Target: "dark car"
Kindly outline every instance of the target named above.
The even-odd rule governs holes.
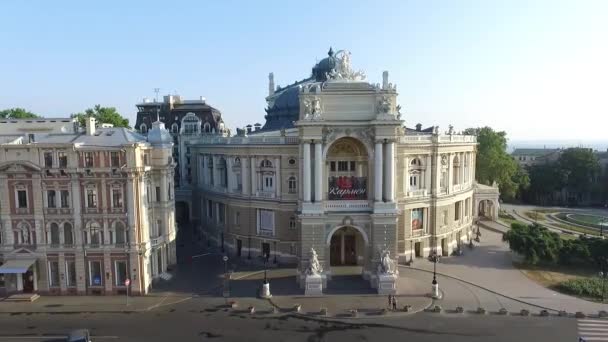
[[[91,342],[89,331],[86,329],[81,329],[77,330],[71,331],[67,338],[67,342]]]

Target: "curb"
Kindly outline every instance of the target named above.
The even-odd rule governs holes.
[[[512,297],[505,295],[485,287],[468,281],[457,277],[438,272],[435,274],[449,278],[460,281],[464,283],[468,284],[502,297],[524,304],[538,308],[552,311],[559,312],[560,310],[547,307],[531,303]],[[425,269],[417,268],[416,267],[399,265],[399,267],[402,267],[424,272],[432,274],[433,272]]]

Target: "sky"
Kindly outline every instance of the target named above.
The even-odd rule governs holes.
[[[344,1],[109,1],[30,1],[0,1],[0,108],[23,107],[46,117],[63,117],[98,104],[115,107],[134,124],[137,104],[145,97],[154,98],[154,87],[164,94],[178,94],[187,99],[205,97],[208,103],[222,111],[224,120],[232,128],[263,121],[269,72],[274,72],[276,84],[283,85],[308,77],[315,62],[325,57],[329,48],[351,50],[353,68],[364,70],[372,83],[382,82],[382,71],[389,70],[389,81],[396,84],[405,125],[439,125],[443,132],[451,123],[457,131],[470,127],[488,126],[506,131],[511,140],[541,140],[607,141],[608,122],[608,1],[509,0],[445,1],[424,0]]]

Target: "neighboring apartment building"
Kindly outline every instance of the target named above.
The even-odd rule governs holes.
[[[351,70],[347,51],[335,54],[330,50],[329,56],[316,64],[311,77],[285,88],[275,88],[272,74],[270,78],[266,123],[261,130],[239,129],[236,137],[203,137],[191,145],[193,184],[193,214],[206,238],[237,258],[267,257],[270,262],[293,262],[298,264],[298,272],[302,277],[308,267],[311,247],[315,249],[324,268],[324,277],[331,278],[332,268],[346,265],[359,266],[363,276],[373,287],[377,286],[377,270],[382,250],[404,259],[428,256],[432,251],[448,256],[457,246],[469,241],[474,217],[480,214],[496,218],[498,207],[498,188],[476,186],[474,181],[476,142],[475,136],[455,135],[452,129],[446,134],[440,134],[438,129],[405,129],[397,103],[396,87],[388,82],[388,73],[384,72],[382,85],[363,81],[360,74]]]
[[[153,123],[147,137],[124,128],[96,128],[94,118],[88,118],[85,131],[81,131],[65,121],[65,129],[40,131],[38,127],[32,131],[29,123],[21,124],[0,122],[0,133],[8,126],[20,133],[10,139],[6,134],[0,145],[0,292],[9,293],[82,294],[117,294],[126,292],[125,280],[130,279],[130,294],[144,294],[148,292],[154,279],[166,271],[168,265],[175,263],[175,215],[174,211],[172,138],[161,122]],[[35,134],[33,140],[28,134]]]
[[[540,163],[555,161],[559,158],[559,156],[561,149],[533,148],[516,148],[511,154],[514,160],[515,160],[522,166],[531,166]]]

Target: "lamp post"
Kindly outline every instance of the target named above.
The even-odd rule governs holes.
[[[413,264],[413,256],[414,252],[413,245],[413,240],[410,240],[410,265]]]
[[[441,293],[440,295],[438,283],[436,277],[436,265],[440,258],[438,254],[436,252],[432,255],[431,260],[434,263],[433,272],[432,288],[431,297],[434,299],[440,299],[441,297]]]
[[[264,257],[264,282],[263,280],[260,296],[262,298],[268,299],[268,298],[272,297],[271,293],[270,292],[270,286],[267,277],[267,263],[270,257],[268,253],[266,253]]]
[[[229,259],[227,255],[223,255],[222,259],[224,263],[224,283],[223,294],[224,298],[228,298],[230,296],[229,285],[229,276],[227,267],[227,263]]]

